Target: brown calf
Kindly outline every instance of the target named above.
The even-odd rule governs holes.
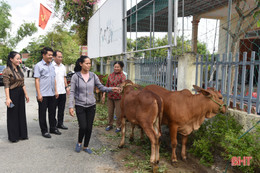
[[[164,103],[164,107],[163,118],[162,123],[168,125],[170,132],[172,150],[172,154],[171,159],[173,163],[177,161],[176,153],[177,139],[177,131],[182,135],[182,148],[181,155],[183,160],[186,160],[186,143],[189,135],[193,130],[197,130],[203,122],[205,118],[210,118],[214,116],[218,113],[226,113],[226,108],[222,100],[222,95],[218,92],[213,89],[206,90],[194,85],[193,84],[194,89],[200,93],[195,95],[186,89],[181,91],[175,91],[173,92],[159,86],[155,85],[150,85],[144,88],[144,90],[148,90],[153,92],[162,98]]]
[[[122,148],[125,142],[125,123],[126,119],[133,124],[138,125],[143,129],[150,140],[151,144],[151,153],[150,162],[156,166],[159,162],[159,137],[161,136],[160,129],[160,123],[162,118],[163,108],[163,103],[162,99],[152,92],[147,90],[143,91],[142,90],[138,90],[134,87],[132,83],[128,83],[127,81],[123,83],[122,82],[121,87],[123,87],[123,94],[121,102],[121,120],[122,122],[121,126],[122,138],[119,147]]]

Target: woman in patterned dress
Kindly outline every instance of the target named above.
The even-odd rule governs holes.
[[[114,116],[114,112],[115,110],[116,118],[116,128],[115,132],[120,132],[121,130],[121,120],[120,116],[121,112],[120,106],[121,98],[121,93],[111,92],[109,94],[108,92],[108,97],[107,101],[108,107],[108,124],[106,128],[106,131],[108,131],[112,129],[114,120],[113,118]],[[106,85],[106,87],[114,87],[118,86],[126,80],[126,77],[123,72],[124,63],[121,61],[116,61],[113,66],[114,66],[114,71],[113,73],[109,75]],[[105,98],[105,93],[104,93],[102,98],[102,102],[104,102]]]

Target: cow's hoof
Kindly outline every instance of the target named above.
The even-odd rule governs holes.
[[[186,162],[187,161],[187,157],[182,157],[182,161]]]
[[[150,163],[152,164],[152,169],[153,173],[157,173],[159,168],[158,164],[154,163]]]
[[[176,165],[178,163],[177,159],[174,159],[171,161],[172,165]]]
[[[118,148],[122,149],[124,145],[118,145]]]
[[[131,136],[129,139],[130,142],[133,142],[134,140],[133,136],[132,138]]]

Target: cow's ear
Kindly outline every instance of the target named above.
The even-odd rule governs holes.
[[[202,88],[198,87],[200,86],[193,85],[193,87],[197,92],[201,92]]]
[[[195,85],[193,85],[194,89],[198,92],[202,93],[203,95],[207,97],[211,97],[211,93],[204,89]]]
[[[212,96],[211,93],[206,90],[202,89],[200,90],[202,91],[200,91],[203,95],[207,97],[211,97]]]

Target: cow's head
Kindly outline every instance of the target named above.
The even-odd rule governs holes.
[[[131,86],[135,84],[130,80],[125,80],[124,82],[119,85],[119,86],[122,90],[123,91],[126,86]]]
[[[137,84],[135,84],[130,80],[126,80],[118,86],[121,88],[122,92],[124,92],[124,90],[129,90],[127,91],[134,90],[139,90],[139,91],[143,89],[143,87]]]
[[[195,85],[193,85],[194,89],[198,92],[202,94],[207,98],[210,100],[210,105],[209,105],[212,109],[212,113],[214,114],[213,117],[215,114],[220,113],[225,113],[227,109],[225,104],[224,103],[222,94],[214,89],[215,88],[210,88],[206,90]],[[210,116],[205,118],[211,118],[212,116],[213,115],[207,115]]]

